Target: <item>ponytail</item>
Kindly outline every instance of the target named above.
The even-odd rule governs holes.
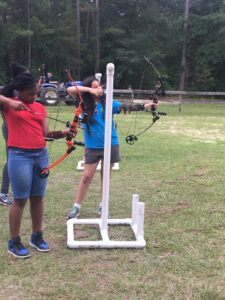
[[[13,97],[14,93],[14,86],[13,84],[9,84],[5,86],[4,86],[1,92],[2,95],[6,97]]]
[[[36,86],[36,81],[34,77],[30,74],[27,68],[17,63],[12,63],[11,68],[10,66],[10,71],[13,81],[13,82],[7,85],[2,89],[1,94],[6,97],[13,97],[14,95],[14,90],[19,90],[17,91],[33,88]]]

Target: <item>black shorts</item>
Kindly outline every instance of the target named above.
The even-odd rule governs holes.
[[[93,164],[97,163],[101,160],[103,160],[104,156],[104,148],[101,149],[85,148],[85,164]],[[120,161],[119,149],[119,145],[115,145],[111,147],[111,164],[112,164],[116,163]]]

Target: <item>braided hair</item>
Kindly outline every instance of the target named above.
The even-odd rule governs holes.
[[[35,78],[31,75],[27,68],[17,63],[13,63],[11,66],[10,71],[12,78],[12,82],[4,87],[1,92],[2,95],[6,97],[13,97],[14,95],[14,90],[21,91],[34,88],[35,86],[36,88],[36,82]]]

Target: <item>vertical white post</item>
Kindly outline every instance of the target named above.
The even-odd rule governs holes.
[[[143,202],[139,202],[137,206],[138,211],[137,220],[137,227],[136,238],[139,237],[143,237],[144,235],[144,216],[145,204]]]
[[[132,225],[137,224],[137,207],[139,199],[139,195],[137,194],[133,194],[132,199]]]
[[[107,76],[106,97],[106,102],[105,121],[105,125],[104,148],[104,156],[103,175],[104,173],[103,180],[102,203],[101,229],[101,231],[109,232],[108,231],[108,210],[109,194],[110,172],[111,147],[111,141],[112,119],[112,109],[113,89],[113,85],[114,67],[115,69],[114,64],[111,63],[107,64],[106,72]]]

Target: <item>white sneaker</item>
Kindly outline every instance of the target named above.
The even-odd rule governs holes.
[[[11,206],[12,203],[12,199],[6,194],[0,194],[0,204],[6,206]]]

